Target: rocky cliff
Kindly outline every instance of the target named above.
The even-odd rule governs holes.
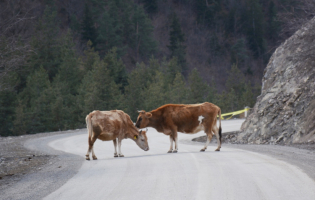
[[[239,143],[273,144],[278,143],[282,144],[305,143],[315,143],[315,17],[305,25],[279,47],[276,50],[272,56],[264,72],[261,95],[257,97],[257,101],[251,113],[243,124],[237,139]]]

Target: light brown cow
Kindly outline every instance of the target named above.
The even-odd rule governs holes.
[[[89,156],[92,150],[92,157],[94,161],[98,158],[95,155],[93,148],[94,142],[98,139],[104,141],[108,141],[113,140],[115,150],[114,157],[122,157],[124,156],[121,151],[121,141],[127,138],[131,139],[136,142],[137,145],[142,149],[146,151],[150,149],[149,148],[147,140],[146,131],[140,131],[135,127],[128,114],[127,114],[120,110],[114,110],[110,111],[94,111],[86,116],[86,121],[88,132],[88,141],[89,147],[86,156],[86,160],[90,160]],[[117,143],[118,138],[118,155],[116,149]]]
[[[168,153],[177,153],[178,149],[178,141],[177,132],[181,132],[189,134],[193,134],[198,132],[204,130],[207,135],[207,139],[206,143],[204,147],[201,151],[205,151],[212,138],[214,132],[215,136],[216,134],[218,146],[216,151],[220,151],[221,145],[221,109],[217,106],[211,103],[205,102],[206,103],[186,105],[182,104],[168,104],[160,107],[150,112],[138,111],[139,113],[136,124],[136,127],[140,128],[151,127],[155,128],[158,131],[170,136],[170,140],[171,144]],[[219,128],[217,128],[217,115],[219,115]],[[173,152],[173,142],[175,142],[175,149]]]

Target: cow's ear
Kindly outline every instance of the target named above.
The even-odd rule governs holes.
[[[148,111],[145,115],[146,118],[151,118],[152,116],[153,115],[149,112]]]
[[[136,134],[134,137],[135,141],[138,137]]]

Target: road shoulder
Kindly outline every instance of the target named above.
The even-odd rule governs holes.
[[[79,134],[86,134],[86,129],[81,129],[79,130],[36,134],[14,137],[0,138],[1,152],[0,156],[1,160],[0,164],[1,172],[0,185],[1,195],[0,199],[41,199],[52,192],[56,190],[60,187],[76,174],[80,168],[85,158],[78,156],[49,148],[48,143],[56,139],[60,139]]]

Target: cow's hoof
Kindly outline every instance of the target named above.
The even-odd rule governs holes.
[[[88,157],[86,157],[86,160],[90,160],[90,158]]]
[[[118,155],[114,155],[114,157],[118,157]]]
[[[171,153],[177,153],[177,150],[175,150]]]
[[[216,149],[215,151],[220,151],[220,149]]]
[[[124,155],[120,154],[119,157],[124,157]]]
[[[201,149],[200,152],[205,152],[205,149]]]
[[[172,153],[172,150],[170,150],[166,153]]]
[[[93,160],[97,160],[97,157],[95,156],[94,155]]]

